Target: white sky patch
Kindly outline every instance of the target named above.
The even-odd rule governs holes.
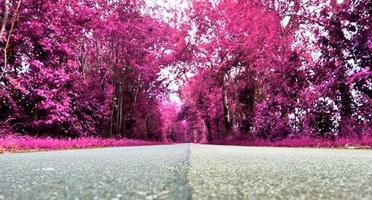
[[[281,22],[282,27],[286,27],[288,24],[290,20],[290,16],[285,16]]]
[[[180,98],[178,94],[172,93],[169,95],[169,100],[172,102],[174,102],[178,105],[182,105],[181,99]]]
[[[167,80],[164,84],[168,84],[168,89],[170,90],[169,97],[169,101],[174,102],[179,105],[183,104],[182,103],[178,93],[180,86],[176,81],[176,76],[172,71],[172,66],[171,66],[161,70],[160,74],[160,78],[163,79],[163,78],[167,78]]]
[[[148,7],[153,7],[159,6],[169,8],[175,7],[184,8],[188,7],[188,5],[187,1],[183,0],[145,0]]]
[[[189,7],[187,0],[145,0],[146,5],[147,9],[145,9],[145,12],[156,18],[169,23],[169,22],[175,18],[176,18],[177,23],[179,21],[183,21],[182,17],[182,13]],[[176,15],[174,12],[172,11],[176,11]]]

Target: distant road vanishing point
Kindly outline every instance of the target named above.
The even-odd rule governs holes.
[[[25,199],[154,199],[229,199],[338,199],[372,199],[372,150],[366,150],[283,148],[220,146],[192,144],[179,144],[175,145],[167,145],[76,150],[7,154],[0,155],[0,200]]]

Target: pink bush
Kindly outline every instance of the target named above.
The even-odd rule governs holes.
[[[131,146],[144,145],[149,145],[162,144],[159,142],[152,142],[140,140],[116,139],[104,139],[100,138],[88,137],[76,139],[64,139],[42,138],[38,138],[27,136],[22,137],[20,136],[6,136],[4,137],[0,137],[0,150],[2,149],[6,151],[15,151],[38,150],[46,150],[67,149],[78,148],[76,149],[84,148],[107,147]]]
[[[360,139],[354,138],[339,138],[334,141],[330,140],[323,139],[319,139],[307,137],[295,138],[287,138],[282,140],[276,141],[267,141],[259,139],[253,140],[240,140],[236,139],[228,140],[217,140],[212,143],[217,144],[229,144],[247,146],[259,146],[282,147],[320,147],[324,148],[329,147],[357,147],[372,148],[372,137],[366,136]]]

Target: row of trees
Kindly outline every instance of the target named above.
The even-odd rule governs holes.
[[[141,139],[206,142],[229,137],[258,138],[274,140],[295,136],[310,136],[334,139],[338,137],[363,137],[371,134],[372,112],[371,96],[372,84],[371,61],[372,49],[371,20],[372,6],[369,0],[344,1],[308,0],[250,0],[188,0],[189,7],[183,12],[172,9],[150,8],[141,0],[114,1],[100,0],[64,0],[52,1],[30,0],[0,0],[1,12],[0,49],[0,135],[15,133],[39,136],[70,137],[92,136],[137,138]],[[170,81],[182,83],[179,90],[182,106],[165,102]],[[167,11],[167,20],[158,18]],[[167,76],[170,71],[175,79],[171,81]]]
[[[198,72],[188,80],[181,90],[181,95],[184,105],[179,118],[188,122],[188,129],[195,141],[211,141],[228,137],[233,138],[259,138],[272,141],[290,137],[306,136],[333,139],[340,137],[356,137],[372,136],[372,70],[372,36],[371,25],[372,1],[362,0],[338,2],[334,0],[329,1],[315,0],[304,1],[296,0],[287,1],[277,0],[227,1],[200,1],[194,0],[189,17],[194,29],[190,40],[193,46],[193,65]]]
[[[0,38],[1,53],[0,60],[0,135],[13,133],[26,134],[37,136],[69,137],[92,136],[137,138],[155,140],[165,139],[162,131],[161,102],[167,89],[160,75],[161,70],[175,62],[175,57],[184,47],[183,33],[164,22],[156,19],[144,13],[145,9],[144,1],[116,1],[64,0],[54,1],[32,0],[1,0],[0,4],[5,8],[1,11],[2,23]]]

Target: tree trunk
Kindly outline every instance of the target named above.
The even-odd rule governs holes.
[[[119,101],[118,118],[118,133],[121,134],[122,134],[123,118],[123,90],[122,85],[120,85],[119,92]]]
[[[340,116],[339,133],[341,137],[346,136],[346,134],[350,134],[347,129],[348,125],[349,126],[348,122],[352,115],[352,94],[351,94],[349,86],[346,84],[346,80],[344,80],[339,83],[340,101]]]
[[[213,139],[211,127],[211,122],[209,117],[206,117],[208,118],[204,120],[206,128],[207,128],[207,138],[208,142],[211,142]]]
[[[132,110],[134,108],[136,104],[139,91],[140,87],[140,83],[141,73],[138,77],[138,83],[136,84],[134,98],[132,105]]]
[[[231,122],[229,109],[228,100],[225,82],[225,75],[224,75],[222,83],[222,91],[223,105],[223,109],[224,121],[225,129],[228,131],[230,131],[232,127],[231,126]]]
[[[3,36],[5,32],[6,26],[8,21],[9,13],[9,0],[5,0],[4,3],[4,13],[3,17],[2,24],[0,31],[0,39],[4,37]]]
[[[110,126],[109,133],[109,137],[112,137],[113,135],[113,122],[114,118],[115,102],[115,94],[112,95],[112,99],[110,118]]]
[[[7,37],[5,46],[3,50],[4,52],[4,65],[1,76],[0,74],[0,80],[4,76],[7,68],[7,49],[8,49],[11,36],[12,33],[16,22],[18,19],[19,13],[19,9],[22,2],[22,0],[19,0],[15,11],[12,20],[11,27],[10,29]],[[9,12],[9,0],[5,0],[5,8],[4,17],[0,31],[0,39],[2,38],[4,33],[5,33],[5,30],[8,18]],[[15,75],[16,73],[16,67],[14,67]]]

